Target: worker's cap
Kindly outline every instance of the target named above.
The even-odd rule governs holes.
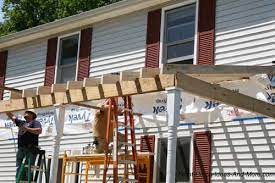
[[[33,115],[33,119],[36,119],[37,117],[37,115],[34,111],[28,110],[24,112],[26,113],[24,114],[32,114]]]

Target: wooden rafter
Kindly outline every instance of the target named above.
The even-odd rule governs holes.
[[[258,74],[275,74],[275,66],[248,66],[228,65],[200,65],[180,64],[168,64],[163,67],[163,73],[168,74],[179,72],[193,76],[193,77],[198,75],[207,77],[210,76],[231,76],[235,75],[246,76],[250,76]]]
[[[268,103],[254,98],[234,91],[215,85],[206,82],[195,78],[184,74],[182,73],[177,73],[176,76],[176,86],[183,89],[183,91],[199,96],[203,98],[206,98],[222,102],[222,103],[237,107],[242,109],[256,113],[273,118],[275,118],[275,105],[270,104]]]
[[[180,72],[204,81],[212,83],[218,83],[224,81],[230,81],[235,80],[248,79],[252,76],[259,74],[275,74],[275,67],[273,66],[246,66],[218,65],[203,65],[177,64],[169,64],[164,66],[162,73],[166,74]]]
[[[35,108],[39,108],[48,107],[57,104],[66,104],[85,105],[79,103],[92,100],[104,99],[112,97],[123,96],[147,93],[161,91],[165,90],[165,88],[175,86],[175,74],[158,74],[159,72],[154,71],[147,69],[142,69],[140,73],[127,72],[123,72],[119,75],[105,75],[101,78],[87,78],[82,81],[70,81],[66,84],[55,84],[50,87],[45,86],[41,86],[36,89],[24,89],[21,98],[18,98],[4,101],[0,101],[0,112],[16,111]]]

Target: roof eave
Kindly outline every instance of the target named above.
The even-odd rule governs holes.
[[[125,0],[120,2],[109,5],[75,15],[52,22],[35,27],[5,36],[0,38],[0,50],[3,50],[9,47],[31,41],[48,37],[72,30],[77,29],[108,19],[113,18],[133,12],[163,4],[173,0]]]

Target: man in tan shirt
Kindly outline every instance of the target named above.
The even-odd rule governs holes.
[[[99,106],[103,109],[101,110],[97,110],[94,117],[94,122],[92,123],[92,127],[94,140],[93,145],[94,145],[93,152],[94,153],[103,153],[106,143],[107,126],[108,118],[108,107],[105,105],[101,105]],[[113,116],[113,112],[111,117],[110,132],[110,142],[113,141],[113,121],[114,123]],[[124,141],[124,135],[118,132],[118,137],[119,141]],[[121,110],[119,110],[118,113],[119,115],[123,114]]]

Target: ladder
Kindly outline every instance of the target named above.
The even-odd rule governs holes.
[[[46,165],[46,161],[45,152],[44,150],[39,150],[38,153],[35,158],[34,161],[34,163],[36,159],[38,156],[38,159],[37,164],[33,165],[32,166],[33,156],[30,151],[24,158],[19,168],[18,174],[16,178],[16,183],[38,183],[36,182],[41,183],[42,181],[42,175],[44,172],[45,178],[45,183],[49,183]],[[27,180],[22,180],[22,179],[24,176],[26,170],[27,168]]]
[[[106,140],[105,153],[104,166],[103,179],[103,183],[106,183],[107,173],[110,159],[108,153],[109,155],[109,146],[110,140],[111,130],[113,130],[113,183],[124,182],[138,182],[137,154],[136,148],[136,144],[134,124],[134,120],[132,108],[131,96],[127,96],[122,99],[124,99],[124,122],[118,122],[118,109],[116,99],[113,98],[109,99],[108,106],[108,116],[107,127]],[[124,141],[119,141],[118,134],[118,127],[124,128]],[[124,172],[123,176],[118,176],[118,165],[124,165]],[[121,147],[124,146],[124,155],[118,155],[118,147]],[[134,167],[134,180],[129,178],[131,168]],[[130,130],[130,141],[129,143],[128,134]],[[129,146],[130,146],[132,150],[130,155]],[[112,125],[113,125],[113,129],[110,129]]]

